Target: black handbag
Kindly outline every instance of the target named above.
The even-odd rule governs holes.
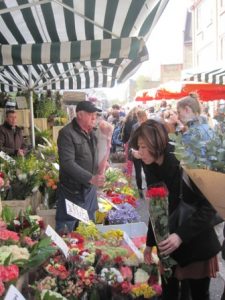
[[[175,232],[175,230],[190,218],[192,215],[196,210],[195,206],[188,204],[181,199],[176,209],[170,214],[169,219],[169,229],[171,233]]]

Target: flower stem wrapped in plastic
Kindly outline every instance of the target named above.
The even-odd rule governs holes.
[[[165,185],[163,184],[159,185],[150,187],[146,193],[146,197],[150,200],[149,207],[150,215],[150,219],[154,234],[155,238],[157,244],[166,239],[169,235],[169,224],[168,201],[168,191]],[[163,275],[167,278],[171,276],[172,272],[171,267],[177,263],[174,260],[168,256],[162,256],[159,254],[162,266],[162,271]]]

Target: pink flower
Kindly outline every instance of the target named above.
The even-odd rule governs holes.
[[[159,284],[155,284],[153,285],[152,286],[152,287],[156,293],[157,295],[161,295],[162,293],[162,288]]]
[[[32,247],[35,243],[36,245],[37,241],[33,241],[30,237],[26,236],[23,238],[23,242],[30,247]]]
[[[4,185],[4,180],[1,176],[0,178],[0,187],[1,189]]]
[[[0,220],[0,231],[5,230],[7,227],[6,223],[4,221]]]
[[[8,240],[19,241],[19,235],[15,232],[8,230],[4,229],[6,230],[1,230],[0,233],[0,240]]]
[[[126,280],[131,281],[132,279],[132,273],[131,269],[127,266],[122,266],[120,269],[120,271],[122,275],[124,280]]]
[[[131,283],[126,281],[124,281],[121,283],[122,293],[127,294],[131,291],[131,287],[132,287]]]
[[[12,265],[6,266],[0,265],[0,281],[5,282],[7,282],[12,281],[17,279],[19,275],[19,269],[17,265]]]
[[[5,290],[5,288],[3,283],[0,279],[0,296],[2,296],[4,294]]]

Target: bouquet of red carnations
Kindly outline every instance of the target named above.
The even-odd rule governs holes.
[[[169,221],[168,212],[168,192],[167,188],[163,185],[159,186],[153,186],[148,189],[146,193],[146,198],[150,199],[149,208],[150,214],[150,218],[155,236],[156,241],[159,242],[163,240],[168,237],[169,233],[169,228],[168,219]]]

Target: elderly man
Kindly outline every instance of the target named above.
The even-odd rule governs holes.
[[[6,111],[6,115],[5,122],[0,127],[0,150],[6,153],[11,156],[24,156],[26,152],[26,148],[23,137],[21,128],[20,128],[16,125],[17,123],[17,116],[15,111],[9,110],[10,111]]]
[[[104,175],[98,175],[98,166],[97,139],[93,130],[96,125],[97,112],[101,112],[101,110],[96,107],[89,101],[81,101],[76,108],[76,117],[68,124],[64,128],[60,130],[57,142],[58,146],[59,160],[60,169],[59,176],[59,183],[57,193],[56,226],[56,231],[60,233],[72,231],[79,221],[67,214],[65,202],[65,198],[81,207],[87,210],[90,219],[94,221],[94,214],[98,207],[97,200],[96,187],[104,185]]]

